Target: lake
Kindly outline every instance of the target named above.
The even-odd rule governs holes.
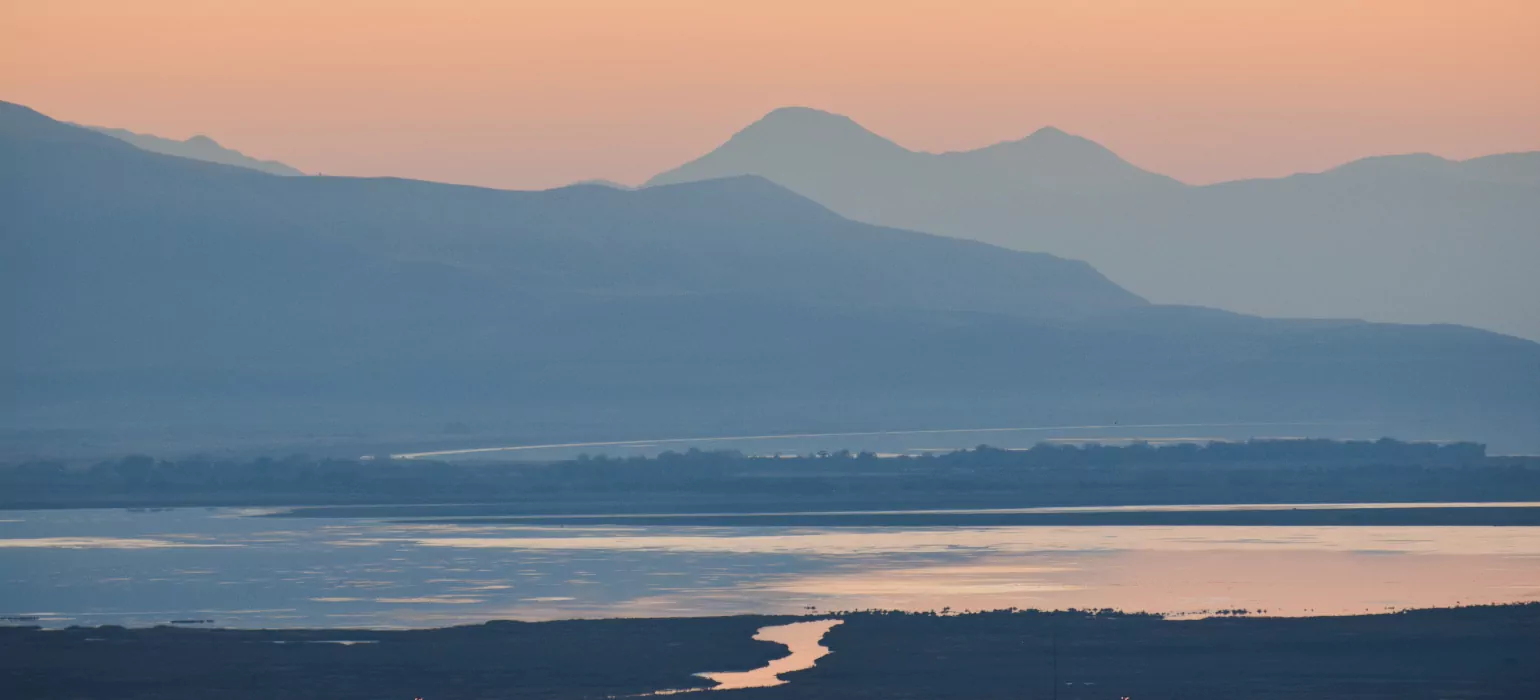
[[[858,609],[1112,608],[1193,616],[1237,608],[1274,615],[1346,614],[1431,606],[1540,600],[1540,528],[1413,526],[1022,526],[852,527],[613,525],[577,520],[569,524],[454,522],[355,517],[294,517],[259,509],[181,509],[144,512],[101,510],[0,511],[0,618],[48,626],[115,624],[138,626],[201,619],[223,627],[432,627],[488,620],[825,612]]]

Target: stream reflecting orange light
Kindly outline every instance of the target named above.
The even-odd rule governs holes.
[[[250,153],[331,174],[388,174],[509,187],[549,186],[588,176],[635,181],[699,154],[772,107],[798,103],[842,112],[901,143],[926,150],[960,149],[1018,137],[1048,123],[1097,139],[1137,163],[1193,181],[1288,173],[1382,152],[1431,151],[1455,157],[1540,148],[1540,41],[1540,3],[1524,0],[1342,2],[1337,0],[1169,0],[894,2],[887,0],[625,0],[308,2],[257,0],[9,0],[0,6],[0,99],[24,103],[64,119],[181,137],[203,132]]]

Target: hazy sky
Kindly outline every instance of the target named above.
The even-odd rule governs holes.
[[[177,137],[203,133],[250,154],[329,174],[394,175],[505,187],[542,187],[595,176],[634,182],[701,154],[774,106],[803,105],[841,112],[910,148],[953,151],[1016,138],[1049,124],[1095,139],[1140,165],[1194,182],[1319,170],[1364,155],[1422,150],[1457,158],[1540,146],[1540,0],[1052,0],[913,2],[898,0],[454,0],[296,1],[258,0],[0,0],[0,99],[27,104],[58,118]]]

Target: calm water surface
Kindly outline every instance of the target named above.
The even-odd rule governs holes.
[[[44,625],[99,624],[148,625],[188,619],[211,619],[220,627],[423,627],[501,619],[785,613],[858,609],[1116,608],[1182,614],[1240,608],[1280,615],[1335,614],[1442,605],[1540,600],[1540,528],[1512,527],[828,527],[616,527],[576,522],[566,526],[433,524],[356,518],[251,517],[260,512],[234,509],[184,509],[168,511],[81,510],[0,512],[0,617],[31,618]]]
[[[788,682],[782,675],[814,667],[817,661],[832,652],[821,643],[824,635],[835,626],[844,622],[838,619],[821,619],[764,627],[757,631],[753,639],[781,644],[787,647],[788,654],[770,661],[764,666],[746,671],[702,672],[695,675],[714,681],[715,685],[703,688],[661,690],[638,697],[673,695],[718,690],[729,690],[779,686]]]
[[[833,627],[843,622],[837,619],[825,619],[792,623],[762,628],[752,637],[757,640],[773,642],[785,645],[789,652],[786,656],[775,659],[762,667],[746,671],[724,672],[704,672],[699,675],[715,682],[714,690],[727,690],[781,685],[787,682],[780,675],[813,667],[818,660],[829,654],[830,650],[821,643],[823,636]]]

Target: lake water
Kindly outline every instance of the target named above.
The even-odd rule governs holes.
[[[0,617],[50,626],[117,624],[136,626],[205,619],[226,627],[424,627],[502,619],[828,612],[855,609],[1115,608],[1179,614],[1241,608],[1277,615],[1339,614],[1446,605],[1540,600],[1540,527],[1183,527],[1080,526],[964,527],[721,527],[494,524],[453,524],[358,518],[257,517],[264,511],[232,509],[180,509],[154,512],[114,510],[0,511]]]

